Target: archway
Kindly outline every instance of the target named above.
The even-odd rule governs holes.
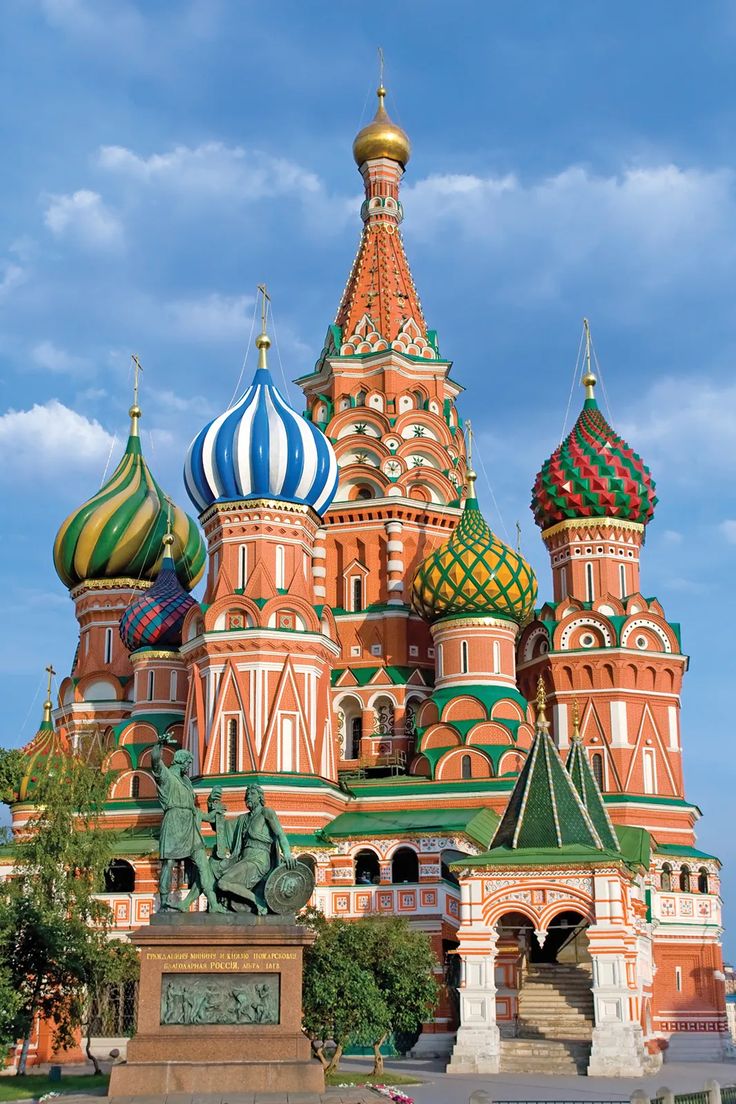
[[[380,864],[378,856],[375,852],[369,849],[363,849],[356,854],[355,859],[355,883],[359,885],[369,884],[378,884],[380,880]]]
[[[135,869],[130,863],[124,860],[113,860],[105,871],[104,878],[105,893],[132,893],[135,889]]]
[[[400,847],[392,856],[392,882],[398,884],[415,883],[419,882],[419,866],[417,853],[411,847]]]
[[[560,964],[569,963],[576,964],[592,962],[588,948],[587,931],[588,922],[578,911],[569,910],[558,913],[548,925],[546,936],[542,946],[536,936],[531,944],[529,960],[533,963]]]

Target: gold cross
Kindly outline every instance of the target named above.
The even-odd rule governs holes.
[[[516,551],[519,552],[521,551],[521,525],[517,519],[516,524],[517,541],[516,546]]]
[[[143,370],[138,357],[136,354],[132,354],[131,358],[133,362],[134,380],[134,394],[133,405],[138,407],[139,378],[139,375]]]
[[[260,292],[262,296],[261,318],[262,326],[262,333],[266,334],[267,305],[270,301],[270,297],[267,292],[267,288],[265,284],[262,284],[257,287],[258,292]]]
[[[383,88],[384,82],[384,55],[382,47],[378,47],[379,67],[379,86]]]
[[[57,673],[50,663],[45,669],[48,675],[47,695],[50,699],[51,695],[52,679]]]
[[[467,466],[472,469],[472,455],[473,433],[471,422],[469,419],[465,421],[465,425],[467,441]]]

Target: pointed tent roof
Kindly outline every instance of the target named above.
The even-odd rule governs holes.
[[[577,731],[577,724],[575,724],[575,733],[566,765],[567,771],[605,848],[615,851],[620,850],[619,841],[607,811],[584,747]]]

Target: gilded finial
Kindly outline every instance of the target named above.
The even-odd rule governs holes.
[[[51,724],[51,713],[53,705],[51,697],[52,679],[57,674],[51,663],[45,669],[48,675],[47,684],[47,694],[46,699],[43,704],[43,724]]]
[[[520,522],[517,520],[515,524],[517,537],[516,544],[516,549],[517,553],[521,553],[521,536],[522,532]]]
[[[171,499],[167,496],[165,496],[167,505],[167,523],[166,532],[163,538],[164,555],[171,555],[171,547],[174,542],[174,537],[172,531],[171,515],[172,513],[172,504]]]
[[[138,402],[139,390],[139,374],[143,370],[138,357],[136,354],[132,354],[134,383],[133,388],[133,403],[129,410],[129,415],[131,419],[130,435],[136,437],[139,435],[139,421],[142,415],[142,412]]]
[[[384,55],[382,47],[378,46],[379,70],[379,86],[377,90],[377,94],[379,98],[379,106],[383,106],[383,99],[387,93],[384,84]]]
[[[473,446],[473,431],[471,421],[468,419],[464,422],[466,434],[467,470],[466,475],[468,483],[468,497],[472,498],[475,497],[474,487],[477,476],[473,466],[472,458]]]
[[[537,731],[542,732],[548,732],[550,724],[546,716],[546,705],[547,697],[543,679],[541,674],[538,679],[536,701],[536,723]]]
[[[587,318],[583,318],[583,322],[585,335],[585,351],[586,369],[582,381],[583,385],[586,390],[586,399],[594,399],[595,395],[594,391],[597,380],[597,378],[592,370],[591,357],[591,339],[589,322]]]
[[[258,369],[267,369],[267,351],[271,344],[270,339],[266,331],[268,304],[271,301],[265,284],[260,284],[257,289],[262,296],[261,311],[261,332],[257,338],[255,344],[259,351],[259,356]]]
[[[366,161],[382,158],[387,158],[398,162],[404,169],[409,160],[411,152],[411,147],[408,137],[401,127],[392,122],[386,110],[385,103],[387,92],[384,82],[384,59],[383,50],[379,47],[378,51],[379,61],[379,84],[376,92],[378,99],[377,111],[372,121],[359,132],[353,144],[353,152],[356,163],[359,167]]]
[[[580,723],[578,699],[575,697],[572,704],[572,739],[579,742],[582,738],[579,725]]]

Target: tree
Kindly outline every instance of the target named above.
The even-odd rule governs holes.
[[[39,771],[33,794],[35,812],[21,838],[14,841],[14,876],[0,887],[0,969],[8,974],[19,1001],[13,1020],[14,1037],[24,1039],[17,1071],[24,1074],[33,1024],[39,1015],[54,1023],[54,1041],[58,1050],[74,1044],[76,1032],[83,1026],[90,989],[100,985],[107,971],[114,977],[120,968],[120,956],[109,936],[112,917],[108,906],[96,896],[104,890],[104,875],[113,853],[116,836],[103,826],[103,812],[109,780],[103,773],[71,756],[54,756]]]
[[[428,937],[401,919],[367,918],[359,921],[329,920],[312,910],[304,919],[317,933],[317,939],[305,956],[304,991],[304,1029],[327,1073],[337,1068],[347,1043],[373,1046],[375,1076],[384,1072],[381,1048],[391,1032],[413,1033],[431,1015],[437,1001],[438,986],[434,976],[436,961]],[[331,1039],[337,1048],[329,1060],[324,1053],[325,1042]]]
[[[5,969],[0,969],[0,1068],[4,1062],[8,1051],[17,1041],[15,1030],[16,1017],[20,1007],[21,997],[14,989],[11,974]]]
[[[320,914],[313,911],[304,919],[317,933],[316,942],[306,950],[303,983],[303,1028],[311,1043],[314,1052],[328,1074],[337,1069],[345,1047],[350,1041],[368,1045],[387,1029],[386,1006],[373,977],[357,960],[355,954],[355,925],[339,919],[328,921]],[[325,1044],[331,1040],[336,1048],[329,1058],[325,1051]]]

